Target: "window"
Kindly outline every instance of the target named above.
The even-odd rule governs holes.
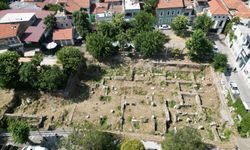
[[[163,15],[163,11],[160,12],[160,17],[164,16]]]
[[[162,24],[162,19],[160,18],[159,20],[159,24]]]
[[[174,15],[174,11],[172,11],[172,15]]]
[[[170,15],[170,11],[169,12],[168,10],[167,15]]]
[[[223,21],[220,21],[219,27],[220,25],[220,28],[223,24]]]

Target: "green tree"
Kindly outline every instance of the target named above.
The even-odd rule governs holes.
[[[57,66],[49,67],[51,66],[42,66],[42,67],[39,74],[38,79],[38,87],[42,90],[48,91],[55,90],[63,86],[65,79],[66,78],[61,69]]]
[[[112,20],[112,24],[120,31],[118,32],[123,32],[129,28],[131,27],[131,26],[130,22],[126,22],[124,19],[124,14],[118,14],[120,13],[116,14],[115,15],[113,19]]]
[[[116,36],[117,42],[118,40],[120,50],[122,51],[126,50],[127,46],[128,48],[128,43],[130,43],[130,39],[126,32],[123,32],[119,34]]]
[[[41,53],[36,53],[34,57],[32,58],[31,62],[37,66],[39,66],[42,61],[44,57],[45,56]]]
[[[158,0],[144,0],[143,10],[149,13],[154,13],[155,11],[155,9],[158,3]]]
[[[208,39],[203,31],[199,29],[200,30],[195,30],[191,37],[191,38],[186,41],[186,47],[189,49],[188,54],[189,56],[192,60],[203,61],[211,60],[213,52],[212,50],[213,48],[212,42]]]
[[[164,44],[168,41],[168,37],[167,37],[162,33],[158,31],[151,31],[149,32],[142,32],[136,35],[134,42],[135,49],[140,52],[143,56],[144,57],[151,57],[156,55],[156,54],[161,52],[164,48]]]
[[[22,65],[19,70],[19,74],[18,72],[20,79],[19,77],[19,81],[20,81],[33,87],[35,87],[37,85],[37,81],[38,73],[37,66],[32,62],[27,62],[23,64]]]
[[[12,85],[15,85],[17,77],[18,77],[18,72],[19,64],[18,60],[19,56],[16,52],[12,52],[8,51],[7,52],[0,54],[0,87],[2,87],[9,88],[14,86]]]
[[[8,8],[10,8],[8,4],[3,0],[1,0],[0,3],[0,10],[10,9]]]
[[[18,121],[11,121],[10,125],[9,123],[8,131],[12,134],[12,139],[13,137],[14,142],[21,144],[26,143],[29,139],[29,135],[30,129],[28,125],[26,123]]]
[[[184,36],[185,34],[185,30],[187,29],[188,21],[187,17],[183,15],[180,15],[176,16],[173,20],[171,24],[171,26],[175,33],[179,36]]]
[[[56,26],[56,20],[55,16],[51,14],[51,15],[46,16],[44,20],[44,24],[45,24],[47,29],[54,29]]]
[[[213,25],[214,24],[211,18],[211,16],[210,18],[207,14],[203,14],[199,16],[198,15],[194,22],[193,26],[195,30],[201,29],[204,33],[207,33],[209,30]]]
[[[96,29],[98,33],[108,37],[112,39],[115,39],[116,35],[118,34],[119,30],[112,22],[105,21],[101,21],[100,23],[99,21],[96,27]]]
[[[123,142],[121,146],[121,150],[145,150],[145,148],[143,144],[138,140],[133,139],[129,140],[125,140],[125,142]]]
[[[45,7],[46,10],[58,12],[56,11],[62,11],[63,9],[61,5],[57,4],[47,4]]]
[[[155,23],[155,17],[150,13],[148,13],[144,11],[142,11],[138,12],[135,16],[133,21],[132,22],[133,27],[134,25],[135,30],[137,33],[145,31],[152,31],[153,29],[153,27]]]
[[[103,60],[108,58],[113,55],[117,52],[112,45],[112,43],[111,39],[106,36],[96,33],[92,33],[94,34],[89,34],[86,38],[86,43],[87,51],[95,58],[99,60]]]
[[[67,47],[65,47],[58,51],[57,54],[56,54],[61,63],[62,63],[64,72],[68,74],[68,75],[73,72],[73,73],[77,71],[79,66],[80,66],[81,63],[83,63],[83,53],[81,53],[79,49],[75,47],[71,46]]]
[[[97,129],[94,129],[92,125],[87,125],[87,128],[85,124],[84,127],[80,127],[79,130],[74,132],[66,138],[64,139],[60,142],[60,146],[66,149],[75,150],[117,150],[118,148],[119,141],[116,140],[119,140],[115,138],[113,134],[96,130]]]
[[[188,127],[184,127],[186,128],[180,129],[178,130],[176,134],[170,134],[170,133],[165,136],[165,138],[162,143],[162,149],[165,150],[205,150],[206,146],[202,141],[201,138],[201,136],[197,129],[192,128]]]
[[[228,57],[224,54],[219,53],[215,55],[212,65],[216,71],[223,72],[226,70],[228,61],[227,58]]]
[[[88,14],[86,12],[82,11],[75,11],[73,14],[73,23],[76,28],[76,30],[80,37],[81,36],[84,40],[86,36],[89,33],[90,29],[90,23],[88,18]]]

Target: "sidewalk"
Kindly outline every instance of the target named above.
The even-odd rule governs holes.
[[[228,79],[228,84],[231,81],[235,82],[238,86],[240,93],[240,97],[246,109],[247,108],[249,111],[250,107],[250,89],[247,84],[244,77],[242,72],[240,71],[239,71],[235,73],[232,72],[230,77]],[[236,67],[238,71],[239,70],[241,69],[236,66],[238,66],[235,61],[234,57],[232,53],[232,50],[228,47],[227,47],[223,41],[223,39],[219,39],[221,40],[216,40],[215,43],[217,45],[220,52],[226,54],[228,57],[228,63],[232,68]]]

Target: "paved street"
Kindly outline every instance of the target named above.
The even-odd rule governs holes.
[[[248,87],[245,79],[241,71],[238,71],[235,73],[232,72],[230,78],[229,76],[228,81],[232,81],[236,83],[238,85],[240,92],[240,98],[250,106],[250,87]],[[222,42],[223,40],[220,36],[220,40],[216,40],[215,42],[218,47],[219,51],[227,55],[228,57],[229,65],[233,68],[239,66],[235,63],[234,58],[232,52],[232,50],[226,46],[224,42]],[[237,70],[240,70],[238,67]]]

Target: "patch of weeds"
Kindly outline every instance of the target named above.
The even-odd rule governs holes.
[[[199,79],[200,77],[200,79],[205,77],[205,71],[203,70],[201,71],[193,72],[195,80]]]
[[[111,96],[100,96],[99,100],[102,101],[106,102],[110,102],[112,98]]]
[[[176,91],[172,92],[171,93],[172,96],[177,96],[178,94],[178,92]]]
[[[172,100],[168,102],[168,106],[171,108],[172,108],[176,105],[176,101]]]
[[[138,86],[134,87],[133,88],[133,94],[138,95],[147,95],[147,91],[145,89],[144,91],[142,87],[136,87]]]
[[[162,87],[168,86],[168,82],[164,81],[161,81],[160,84],[161,88]]]
[[[212,110],[208,108],[203,109],[205,110],[206,117],[206,121],[210,123],[210,121],[211,123],[213,119],[212,118]]]
[[[233,106],[233,100],[230,94],[230,92],[228,92],[227,97],[226,96],[228,106],[231,106],[229,107]]]
[[[163,70],[162,69],[154,68],[152,70],[153,73],[162,74],[163,72]]]
[[[127,122],[131,122],[132,120],[132,116],[128,116],[127,118]]]
[[[138,123],[139,124],[135,124],[132,126],[136,129],[140,129],[140,124]]]
[[[211,129],[207,129],[208,139],[213,141],[214,139],[214,135]]]
[[[175,74],[177,78],[177,79],[186,80],[190,80],[190,72],[179,71],[175,73]]]
[[[174,78],[174,73],[169,71],[167,71],[166,74],[166,78],[170,80]]]
[[[107,116],[102,116],[104,117],[100,118],[100,124],[101,126],[105,126],[107,124],[107,120],[108,120]]]
[[[226,141],[229,141],[231,134],[232,133],[230,129],[225,129],[223,132],[223,134],[225,138],[222,140]]]

